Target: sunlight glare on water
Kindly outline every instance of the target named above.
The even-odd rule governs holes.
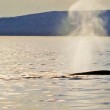
[[[100,109],[109,110],[110,106],[109,98],[110,87],[109,89],[110,76],[91,76],[78,79],[80,80],[59,79],[41,78],[29,79],[17,78],[17,77],[28,74],[33,74],[35,75],[39,73],[41,74],[47,72],[48,72],[48,75],[53,74],[58,74],[73,73],[74,69],[71,65],[71,59],[73,58],[74,52],[76,48],[76,39],[73,37],[36,37],[1,37],[0,40],[0,88],[0,92],[1,96],[0,101],[0,109],[3,110],[30,110],[30,109],[34,110],[38,109],[39,110],[50,110],[48,109],[56,110],[60,109],[67,110],[71,110],[75,109],[80,110],[85,110],[87,109],[92,110],[96,110]],[[92,65],[91,70],[99,70],[103,69],[107,70],[110,69],[110,57],[109,59],[110,51],[110,42],[109,38],[102,37],[102,41],[106,43],[106,47],[103,52],[99,50],[94,53],[95,62],[90,65]]]

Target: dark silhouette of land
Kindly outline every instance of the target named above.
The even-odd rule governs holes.
[[[68,12],[66,11],[50,11],[52,12],[48,12],[38,13],[26,15],[14,17],[0,18],[0,35],[5,36],[63,36],[68,35],[72,32],[75,27],[71,24],[71,22],[68,17]],[[107,22],[105,25],[104,25],[107,32],[107,35],[110,36],[110,10],[104,11],[100,16],[103,20]]]

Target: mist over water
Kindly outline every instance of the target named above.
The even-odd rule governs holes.
[[[79,36],[100,36],[98,35],[105,36],[106,34],[106,30],[104,29],[105,21],[104,23],[103,19],[101,19],[100,15],[104,13],[104,10],[103,12],[101,11],[95,12],[97,11],[78,11],[70,10],[69,15],[69,16],[71,23],[73,26],[74,27],[73,30],[70,35]]]
[[[102,0],[97,1],[97,0],[90,1],[89,5],[91,5],[88,8],[88,4],[87,0],[79,0],[77,3],[72,5],[69,10],[68,15],[69,15],[69,19],[73,28],[73,31],[69,34],[72,36],[78,36],[76,37],[76,41],[75,48],[72,62],[73,68],[73,70],[75,73],[80,72],[91,71],[92,62],[93,63],[94,63],[96,59],[95,60],[95,56],[96,52],[103,52],[104,46],[104,44],[101,37],[104,36],[106,36],[106,30],[104,28],[106,21],[103,20],[100,16],[100,15],[104,13],[104,10],[102,11],[96,10],[100,8],[102,9],[101,6],[103,6],[100,1]],[[104,6],[105,7],[106,7],[105,3]],[[82,12],[81,10],[82,8]],[[102,36],[99,36],[100,35]]]

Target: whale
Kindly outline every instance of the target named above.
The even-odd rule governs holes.
[[[98,70],[96,71],[90,71],[78,73],[75,73],[69,74],[70,76],[79,75],[110,75],[110,70]]]

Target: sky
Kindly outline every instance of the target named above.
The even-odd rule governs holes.
[[[74,5],[74,3],[79,0],[0,0],[0,17],[8,17],[17,16],[29,14],[35,13],[39,13],[49,11],[62,11],[69,10],[69,9],[73,3]]]

